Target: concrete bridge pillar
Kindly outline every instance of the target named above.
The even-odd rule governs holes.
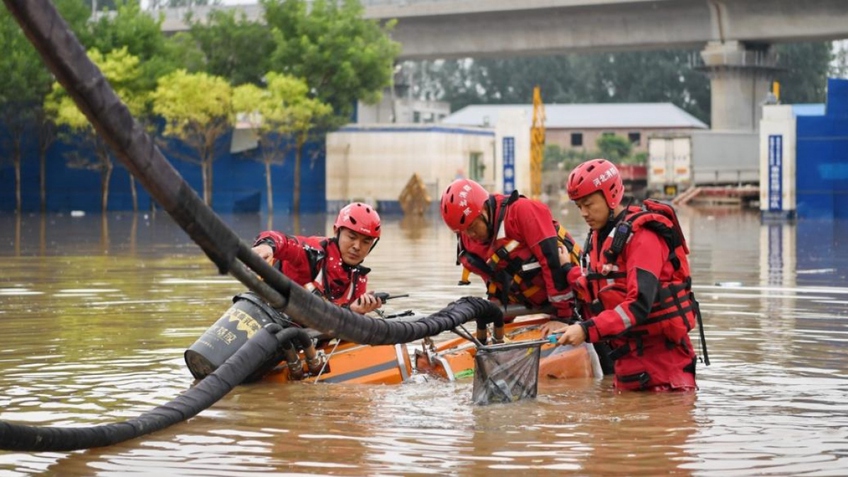
[[[776,68],[776,56],[772,53],[770,45],[759,44],[755,45],[746,45],[738,41],[708,42],[701,54],[702,64],[699,69],[703,70],[711,80],[711,129],[716,130],[757,131],[762,112],[762,104],[766,100]]]

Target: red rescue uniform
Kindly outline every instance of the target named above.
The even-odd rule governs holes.
[[[691,291],[691,280],[687,256],[688,250],[673,212],[669,215],[632,206],[600,233],[590,232],[583,258],[585,284],[589,296],[585,308],[588,319],[581,323],[590,342],[608,341],[613,349],[610,356],[614,361],[615,386],[620,389],[639,390],[681,390],[696,389],[695,372],[696,356],[688,333],[699,320],[698,304]]]
[[[480,242],[470,239],[464,234],[459,234],[458,253],[458,262],[472,272],[482,277],[487,285],[489,298],[503,304],[520,303],[532,308],[542,307],[550,304],[555,307],[557,319],[570,320],[573,316],[573,294],[567,282],[567,267],[561,267],[558,252],[558,244],[563,243],[568,250],[573,264],[578,264],[579,249],[570,234],[554,220],[548,208],[542,203],[528,199],[515,192],[511,195],[493,194],[488,199],[490,241]]]
[[[351,266],[344,263],[336,238],[317,237],[290,236],[273,231],[266,231],[259,235],[254,244],[267,243],[274,249],[274,258],[282,263],[282,273],[298,284],[340,306],[348,306],[367,291],[367,275],[371,269],[360,265]]]

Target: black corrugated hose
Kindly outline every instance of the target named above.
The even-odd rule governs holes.
[[[43,59],[46,65],[122,163],[216,265],[220,273],[230,273],[276,308],[283,311],[301,324],[349,341],[371,345],[403,343],[435,335],[482,316],[488,321],[497,321],[502,311],[485,299],[470,297],[462,298],[435,314],[415,322],[381,320],[357,314],[328,303],[302,289],[258,257],[198,196],[161,153],[152,139],[132,116],[49,0],[3,0],[6,6]],[[249,342],[217,371],[171,402],[133,420],[87,428],[43,428],[0,422],[0,449],[26,451],[57,451],[106,446],[158,430],[191,417],[214,403],[263,363],[266,345],[276,350],[276,337],[271,333],[257,333],[259,343]]]

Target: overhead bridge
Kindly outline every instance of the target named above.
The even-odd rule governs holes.
[[[402,45],[399,60],[495,57],[613,51],[668,49],[702,49],[701,57],[695,63],[712,78],[712,129],[754,130],[759,119],[759,105],[767,93],[778,63],[770,48],[773,43],[833,40],[848,38],[848,0],[521,0],[362,0],[366,18],[381,20],[398,19],[392,37]],[[186,8],[164,9],[163,30],[173,32],[185,29]],[[244,11],[248,18],[261,21],[261,7],[258,3],[232,6],[192,7],[194,18],[203,18],[210,8],[234,8]]]
[[[362,0],[366,18],[382,20],[397,19],[398,23],[392,36],[403,45],[400,59],[436,59],[517,54],[554,54],[576,52],[635,50],[703,47],[705,43],[734,41],[763,44],[848,38],[848,0],[524,0],[520,2],[512,0]],[[163,30],[173,32],[186,29],[185,14],[191,10],[195,18],[203,18],[211,8],[230,8],[244,11],[251,20],[261,20],[261,6],[256,3],[230,6],[201,6],[163,9],[165,16]]]

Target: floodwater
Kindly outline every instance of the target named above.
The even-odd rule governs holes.
[[[513,474],[742,476],[747,475],[845,475],[848,461],[848,224],[839,222],[761,223],[756,211],[680,210],[690,247],[695,291],[701,303],[711,366],[699,365],[697,394],[616,394],[609,380],[540,380],[538,398],[505,405],[473,406],[470,378],[451,383],[434,381],[392,386],[293,383],[241,385],[213,406],[187,422],[111,447],[64,453],[23,453],[0,451],[0,475],[195,476],[276,475],[500,475]],[[218,275],[214,266],[165,213],[80,216],[0,216],[0,420],[38,426],[89,426],[130,419],[174,398],[193,383],[182,357],[184,350],[229,308],[232,296],[244,290],[233,278]],[[458,288],[454,241],[437,216],[414,220],[385,216],[383,238],[365,264],[372,267],[371,289],[411,295],[388,302],[387,310],[432,313],[461,295],[482,295],[482,284]],[[275,228],[289,233],[326,234],[332,222],[323,216],[301,218],[273,217]],[[225,221],[248,242],[269,223],[267,216],[224,216]],[[556,211],[581,243],[587,230],[574,211]]]

